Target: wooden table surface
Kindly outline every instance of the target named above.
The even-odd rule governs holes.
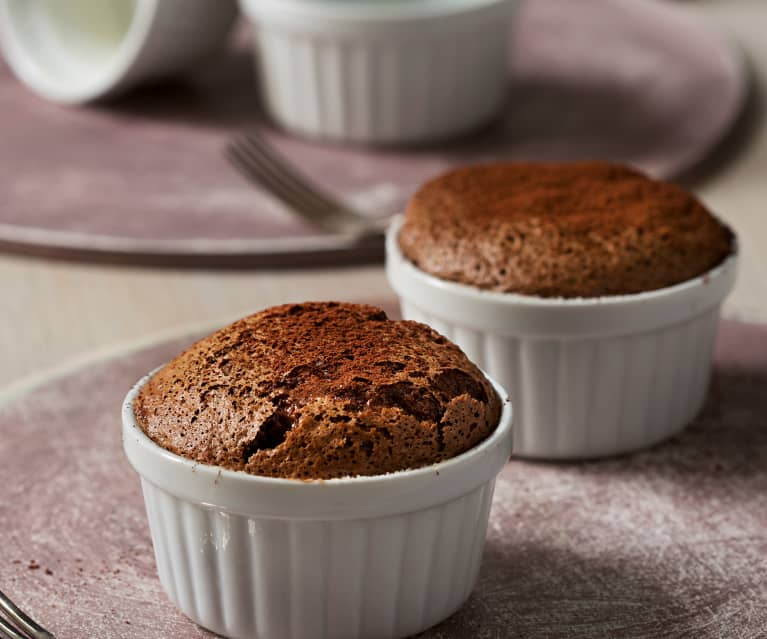
[[[182,332],[196,326],[226,321],[271,304],[309,299],[375,300],[393,297],[380,267],[269,271],[225,272],[112,267],[0,255],[0,388],[13,386],[31,375],[38,376],[78,358],[131,341]],[[761,246],[767,239],[767,134],[761,116],[762,103],[758,87],[753,105],[738,131],[713,159],[686,177],[687,183],[721,216],[739,232],[743,254],[737,289],[725,305],[728,317],[767,322],[767,253]],[[767,19],[767,4],[762,0],[707,0],[685,3],[733,34],[751,60],[757,85],[767,83],[767,40],[763,36]]]

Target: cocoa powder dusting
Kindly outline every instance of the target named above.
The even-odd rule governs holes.
[[[247,317],[198,342],[156,374],[143,388],[134,405],[138,423],[157,444],[173,452],[199,462],[260,475],[302,479],[327,479],[346,476],[379,474],[424,466],[458,455],[485,439],[497,427],[501,403],[490,383],[456,346],[427,326],[412,321],[390,321],[381,309],[371,306],[328,302],[284,305]]]
[[[563,164],[510,163],[468,167],[452,171],[425,184],[411,200],[398,241],[404,255],[418,267],[434,276],[490,290],[546,297],[594,297],[635,293],[663,288],[707,273],[734,251],[733,233],[713,216],[693,195],[674,184],[653,180],[628,167],[601,162]]]

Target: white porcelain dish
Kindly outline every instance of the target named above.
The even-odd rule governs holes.
[[[30,88],[47,99],[62,103],[83,103],[110,96],[146,81],[185,69],[221,43],[238,11],[234,0],[0,0],[0,45],[8,63],[16,75]]]
[[[140,475],[160,579],[170,599],[195,622],[223,636],[240,639],[391,639],[408,636],[434,625],[457,610],[470,595],[478,575],[496,476],[510,456],[512,408],[505,399],[500,424],[487,440],[462,455],[430,467],[384,475],[309,482],[261,477],[199,464],[166,451],[150,440],[136,424],[132,403],[148,376],[130,391],[123,406],[123,442],[128,459]],[[507,397],[503,389],[494,382],[501,399]]]
[[[284,128],[308,137],[376,144],[417,143],[452,137],[479,127],[497,115],[507,97],[509,28],[514,0],[404,0],[388,2],[363,2],[300,0],[241,0],[241,6],[254,22],[256,58],[265,105],[274,120]]]
[[[459,345],[471,359],[508,389],[515,408],[514,451],[517,456],[547,459],[588,459],[625,453],[653,445],[677,433],[694,418],[702,406],[710,378],[713,349],[722,302],[735,283],[737,254],[704,276],[668,288],[634,295],[573,299],[553,299],[486,291],[433,277],[417,268],[402,255],[397,239],[403,219],[396,220],[387,236],[387,273],[390,284],[399,295],[404,318],[425,322]]]

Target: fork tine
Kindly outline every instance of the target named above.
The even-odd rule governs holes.
[[[270,170],[264,168],[259,158],[252,155],[247,148],[237,144],[233,144],[226,148],[227,156],[230,160],[246,177],[278,198],[290,208],[301,213],[305,217],[325,228],[336,230],[328,221],[328,212],[323,209],[319,210],[314,204],[303,200],[300,196],[280,182]]]
[[[254,169],[267,176],[282,189],[289,193],[311,211],[316,211],[327,214],[337,213],[338,209],[329,205],[324,201],[315,197],[304,189],[296,187],[285,173],[271,161],[268,155],[264,153],[260,147],[249,140],[243,139],[241,148],[253,164]]]
[[[0,617],[0,638],[5,639],[29,639],[25,635],[21,635],[13,626],[2,617]]]
[[[249,132],[244,137],[256,153],[260,155],[276,173],[280,174],[290,187],[300,192],[308,199],[316,201],[317,205],[334,211],[359,217],[342,202],[330,195],[305,176],[259,134],[255,132]]]
[[[225,155],[232,165],[247,179],[273,195],[298,214],[317,226],[333,233],[339,233],[361,237],[370,236],[377,236],[384,232],[388,224],[389,218],[371,219],[328,194],[315,185],[298,170],[255,131],[231,140],[225,149]]]
[[[17,627],[27,633],[31,639],[56,639],[52,634],[36,622],[17,606],[0,590],[0,610],[4,611],[11,619]],[[23,635],[21,639],[26,639]]]
[[[301,190],[294,188],[279,169],[275,168],[264,155],[260,151],[258,147],[247,140],[243,138],[240,148],[241,153],[251,162],[252,168],[260,174],[264,179],[291,197],[296,201],[301,202],[303,206],[312,210],[318,209],[324,212],[330,212],[330,208],[325,203],[308,196]]]
[[[247,151],[236,145],[229,145],[226,150],[227,157],[244,176],[261,188],[276,196],[291,208],[295,207],[298,203],[289,192],[276,183],[258,167],[252,158],[248,155]]]
[[[322,203],[306,197],[301,193],[289,187],[281,178],[276,169],[266,163],[260,155],[255,152],[251,145],[240,143],[232,146],[230,150],[233,157],[237,156],[238,163],[247,173],[252,180],[284,202],[287,206],[300,214],[314,224],[331,232],[348,232],[351,223],[343,220],[336,209],[327,207]]]

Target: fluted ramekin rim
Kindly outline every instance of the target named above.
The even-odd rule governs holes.
[[[294,19],[313,17],[326,21],[350,22],[393,23],[453,16],[503,5],[515,6],[518,0],[421,0],[417,1],[403,0],[387,2],[351,2],[335,0],[239,0],[240,6],[245,14],[257,20],[266,16]]]

